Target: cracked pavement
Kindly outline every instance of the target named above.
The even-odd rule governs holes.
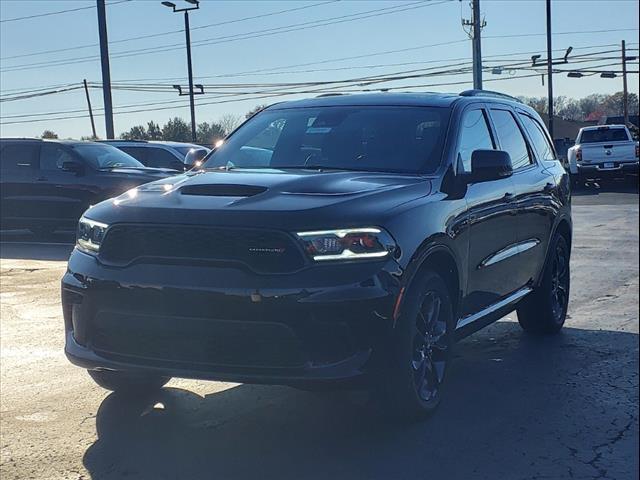
[[[595,192],[588,189],[574,198],[575,239],[573,248],[570,316],[561,335],[543,338],[524,335],[513,314],[458,344],[443,403],[435,415],[423,423],[399,425],[386,422],[363,392],[306,393],[285,387],[254,386],[175,379],[152,399],[126,400],[96,387],[84,371],[69,364],[63,354],[63,330],[59,299],[59,283],[70,246],[29,244],[23,237],[2,237],[0,270],[0,477],[4,479],[256,479],[339,479],[416,479],[421,478],[515,480],[552,479],[638,479],[638,192]]]

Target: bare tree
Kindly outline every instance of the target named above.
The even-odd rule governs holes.
[[[242,120],[242,116],[237,114],[228,113],[221,116],[218,123],[222,128],[225,134],[228,135],[239,126]]]

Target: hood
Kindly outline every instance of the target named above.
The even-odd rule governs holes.
[[[117,198],[99,204],[86,213],[89,218],[110,224],[118,222],[147,223],[171,223],[258,226],[277,228],[314,228],[338,223],[359,225],[370,222],[399,205],[431,194],[431,181],[422,176],[365,172],[346,172],[342,171],[322,172],[307,170],[263,170],[210,171],[178,175],[138,187]]]

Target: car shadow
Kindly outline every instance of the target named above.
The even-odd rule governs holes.
[[[572,196],[589,196],[598,195],[602,193],[617,193],[638,194],[639,190],[638,177],[631,177],[634,179],[603,179],[587,180],[582,184],[572,189]]]
[[[637,410],[638,334],[620,332],[596,331],[567,328],[559,335],[543,338],[523,334],[515,321],[501,321],[461,342],[448,380],[444,402],[430,419],[414,423],[395,422],[384,415],[374,398],[359,392],[309,393],[281,387],[243,385],[203,397],[181,388],[167,388],[147,398],[133,399],[111,393],[100,406],[96,418],[97,439],[87,450],[82,461],[93,479],[137,478],[238,479],[364,478],[369,479],[434,478],[452,479],[489,478],[495,479],[528,478],[536,472],[547,478],[563,478],[568,471],[576,473],[575,451],[583,450],[579,443],[609,435],[609,429],[629,416],[625,409]],[[629,405],[619,400],[621,388],[629,387]]]

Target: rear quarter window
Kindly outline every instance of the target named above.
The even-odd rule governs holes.
[[[0,170],[8,172],[25,171],[25,170],[34,168],[38,161],[38,145],[23,143],[8,143],[0,147]]]

